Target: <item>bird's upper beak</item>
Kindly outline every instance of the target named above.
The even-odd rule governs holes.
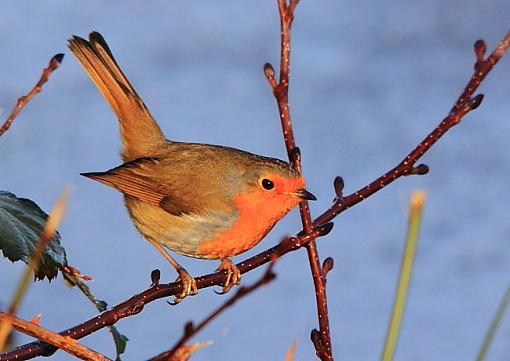
[[[295,196],[301,199],[306,200],[310,200],[314,201],[318,199],[311,193],[305,189],[300,189],[295,192],[291,193]]]

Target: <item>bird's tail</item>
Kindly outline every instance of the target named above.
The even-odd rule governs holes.
[[[99,89],[119,119],[122,147],[121,154],[125,162],[150,155],[153,148],[165,141],[164,135],[142,100],[138,95],[117,64],[104,38],[97,31],[89,34],[89,41],[74,35],[69,41],[69,48],[83,66],[95,84]]]

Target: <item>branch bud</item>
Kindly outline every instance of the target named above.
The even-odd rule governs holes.
[[[333,269],[334,265],[334,261],[332,257],[328,257],[323,261],[322,268],[323,277],[326,277],[329,272]]]
[[[480,105],[481,104],[484,97],[484,95],[483,94],[479,94],[472,98],[471,97],[470,106],[471,110],[477,109]]]
[[[335,193],[337,198],[341,198],[343,194],[344,184],[345,186],[343,178],[339,176],[336,176],[334,180],[334,185]]]
[[[484,58],[486,50],[486,45],[484,41],[485,40],[479,39],[474,44],[474,50],[476,58],[475,68],[477,64],[482,62],[485,60]]]
[[[429,168],[428,165],[424,164],[420,164],[417,166],[412,168],[411,174],[416,175],[424,175],[428,173],[429,172]]]
[[[153,286],[158,285],[160,280],[160,276],[161,274],[159,269],[154,269],[151,273],[151,281]]]
[[[272,78],[274,81],[274,70],[273,66],[269,63],[265,63],[263,69],[264,69],[264,73],[266,77],[270,82]]]
[[[334,224],[333,222],[329,222],[327,223],[321,224],[314,228],[315,229],[313,230],[318,232],[318,237],[321,237],[326,235],[330,233],[334,226]]]
[[[322,344],[319,331],[318,330],[314,328],[311,332],[310,337],[316,351],[320,350],[322,346]]]
[[[192,321],[188,321],[184,326],[184,333],[185,335],[189,335],[193,332],[195,327]]]

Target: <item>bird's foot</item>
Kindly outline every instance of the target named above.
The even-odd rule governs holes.
[[[176,281],[182,283],[182,292],[175,296],[174,301],[169,303],[172,305],[176,305],[182,301],[185,297],[190,296],[195,296],[198,292],[196,281],[184,268],[180,268],[176,270],[180,274]]]
[[[216,271],[226,271],[227,277],[223,285],[223,290],[220,292],[215,292],[219,294],[224,294],[228,292],[234,285],[240,285],[241,274],[238,268],[229,258],[221,259],[221,263]]]

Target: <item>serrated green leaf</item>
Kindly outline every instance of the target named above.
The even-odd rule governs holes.
[[[48,216],[39,206],[29,199],[19,198],[10,192],[0,191],[0,247],[5,257],[14,262],[21,260],[27,263],[38,242],[44,225]],[[50,280],[56,277],[60,269],[67,265],[65,249],[60,245],[60,236],[57,232],[51,240],[46,248],[38,268],[34,273],[36,279],[42,279],[46,277]]]

